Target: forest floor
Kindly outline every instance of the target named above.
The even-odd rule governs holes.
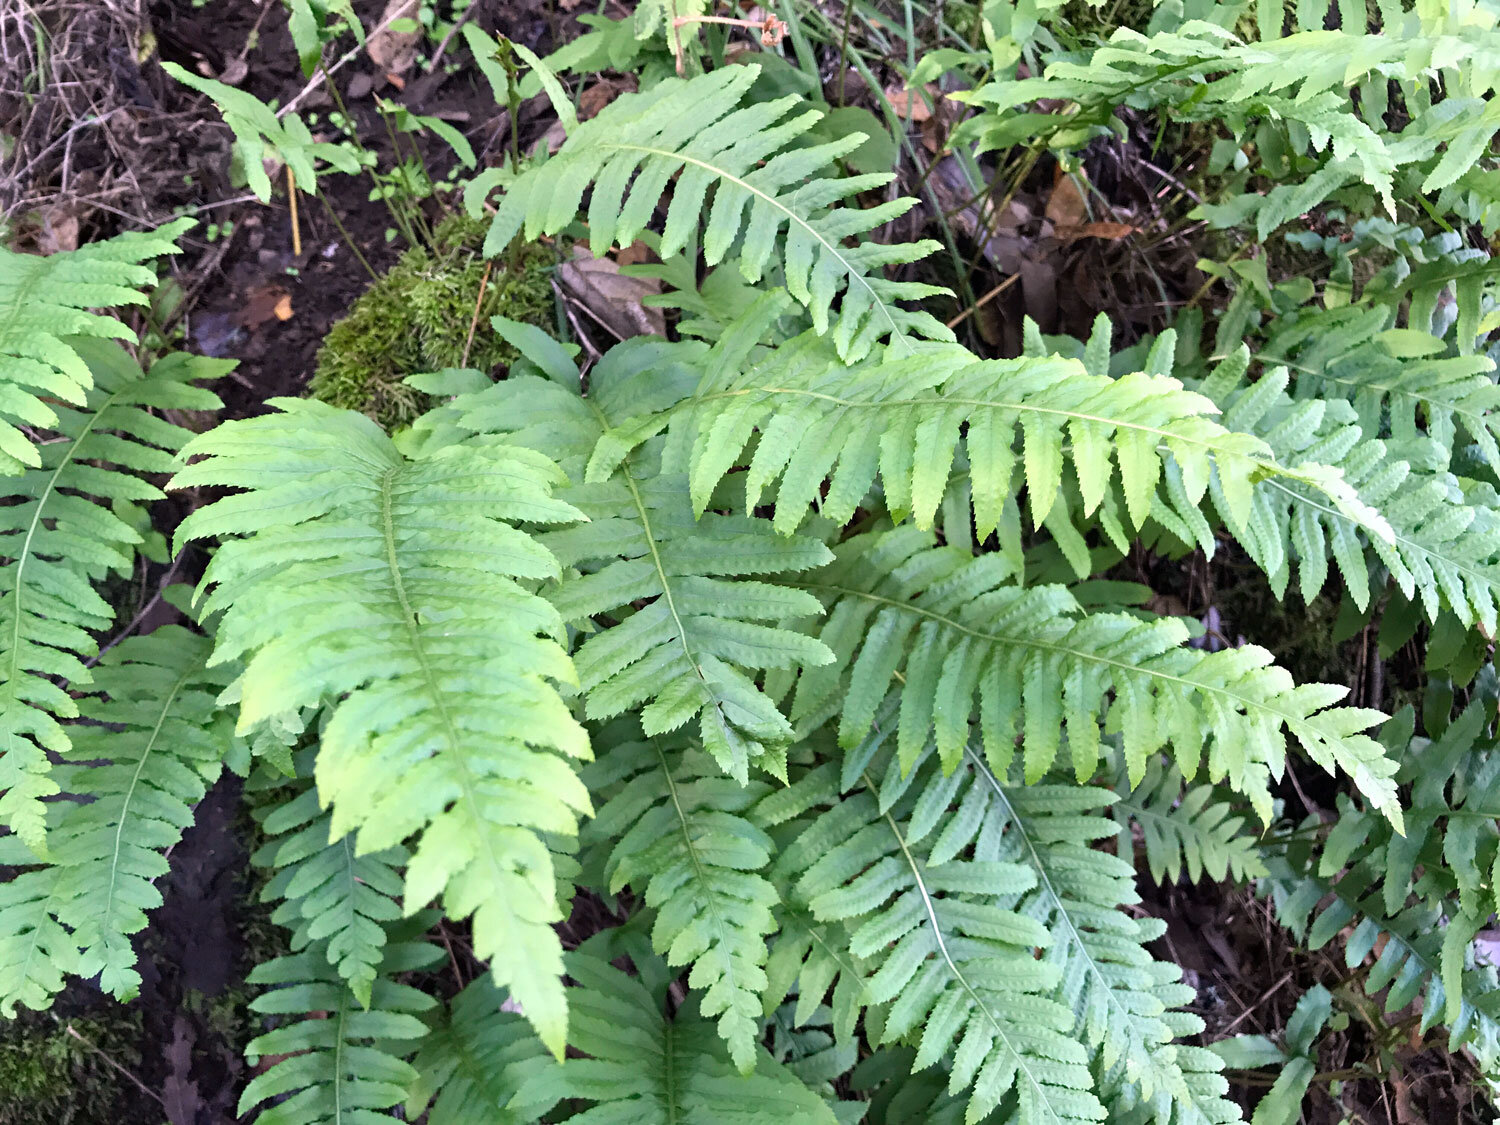
[[[366,177],[327,176],[322,184],[327,210],[305,195],[295,218],[283,189],[268,207],[230,180],[231,134],[209,101],[172,81],[159,65],[168,60],[324,122],[339,108],[300,70],[278,0],[0,0],[0,72],[12,76],[34,70],[37,60],[18,56],[18,19],[65,17],[44,64],[49,78],[39,98],[19,99],[0,89],[0,130],[14,153],[0,182],[0,226],[19,248],[49,253],[192,213],[200,220],[170,269],[175,291],[138,325],[192,352],[236,359],[239,366],[219,388],[230,417],[255,414],[272,397],[304,394],[322,340],[378,273],[394,264],[405,245]],[[246,1008],[245,972],[282,938],[243,877],[255,827],[241,812],[237,780],[226,777],[198,807],[196,824],[172,852],[161,907],[140,942],[145,980],[139,1001],[124,1011],[86,984],[71,986],[53,1013],[27,1016],[0,1033],[0,1125],[224,1125],[248,1074],[242,1046],[258,1028]],[[973,258],[952,314],[994,354],[1015,354],[1024,314],[1051,332],[1085,333],[1095,313],[1111,315],[1119,342],[1162,326],[1167,309],[1200,298],[1207,278],[1193,264],[1206,251],[1191,228],[1167,222],[1160,237],[1124,238],[1115,227],[1080,238],[1081,207],[1042,164],[1013,191],[1009,220],[978,246],[957,207],[956,236]],[[1350,975],[1337,956],[1299,954],[1253,894],[1206,885],[1161,888],[1144,884],[1141,909],[1168,922],[1160,954],[1185,967],[1210,1037],[1283,1028],[1296,998],[1315,981],[1348,987]],[[1226,551],[1185,565],[1136,556],[1121,564],[1177,613],[1213,618],[1221,635],[1268,643],[1299,676],[1350,682],[1358,702],[1387,703],[1419,674],[1410,653],[1382,659],[1368,630],[1332,651],[1330,606],[1247,604],[1238,559]],[[396,153],[374,105],[377,95],[456,126],[488,165],[510,144],[510,116],[470,68],[380,65],[358,49],[337,65],[360,141],[389,168]],[[1393,1049],[1405,1063],[1399,1083],[1364,1081],[1352,1098],[1367,1123],[1471,1120],[1475,1102],[1458,1059],[1397,1042],[1374,1020],[1352,1026],[1318,1062],[1329,1073]],[[1091,180],[1134,217],[1159,212],[1186,188],[1127,141],[1092,154]],[[558,310],[585,342],[661,326],[658,313],[643,314],[628,285],[591,290],[559,285]],[[473,19],[543,54],[578,31],[567,0],[475,0]],[[1291,776],[1284,795],[1293,809],[1327,810],[1333,797],[1320,775]],[[547,139],[555,120],[542,98],[523,105],[517,138],[523,151]],[[127,592],[121,621],[147,610],[163,575],[158,567]],[[454,163],[451,151],[422,136],[423,156],[436,180]],[[457,979],[471,972],[461,932],[445,933]],[[955,193],[936,144],[930,181],[939,198]],[[597,905],[584,902],[568,925],[575,940],[587,935]],[[1303,1120],[1332,1125],[1342,1115],[1313,1099]],[[373,27],[385,4],[356,0],[355,10]],[[935,130],[914,111],[911,126],[919,147]],[[939,264],[937,280],[953,285],[956,268]],[[441,205],[431,198],[421,205],[434,224]],[[627,8],[610,0],[605,14],[623,16]],[[1241,1088],[1247,1106],[1262,1092]]]

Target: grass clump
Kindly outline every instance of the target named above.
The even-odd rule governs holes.
[[[361,411],[392,432],[408,424],[432,405],[427,396],[402,382],[410,374],[463,366],[489,371],[512,362],[516,353],[489,328],[489,317],[502,313],[511,319],[540,324],[550,323],[553,307],[550,279],[554,258],[548,247],[528,243],[520,255],[494,260],[476,323],[474,317],[486,266],[481,250],[487,224],[458,213],[437,226],[432,247],[413,247],[354,303],[347,316],[333,326],[319,352],[309,390],[312,396],[331,405]],[[475,324],[473,341],[464,357],[471,324]]]

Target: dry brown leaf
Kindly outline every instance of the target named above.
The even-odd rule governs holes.
[[[1087,219],[1087,206],[1074,176],[1065,173],[1059,168],[1051,195],[1046,206],[1045,217],[1059,228],[1081,226]]]
[[[37,250],[44,255],[75,250],[79,247],[82,204],[76,201],[53,204],[42,208],[40,212],[40,225],[35,237]]]
[[[1083,224],[1079,226],[1068,227],[1060,226],[1056,228],[1055,234],[1063,243],[1085,238],[1096,238],[1109,241],[1117,241],[1125,238],[1136,230],[1132,225],[1113,221],[1097,221]]]
[[[619,250],[614,256],[615,260],[619,266],[625,267],[649,261],[652,252],[644,242],[638,240]]]
[[[557,269],[555,277],[565,296],[573,302],[580,319],[600,325],[620,340],[642,335],[665,335],[665,320],[663,310],[642,305],[642,299],[660,292],[660,282],[653,278],[630,277],[621,273],[619,264],[610,258],[593,259],[584,248],[575,246],[572,260],[563,264]]]
[[[623,93],[635,91],[636,85],[632,75],[621,78],[613,79],[601,79],[583,90],[579,98],[579,120],[589,120]]]
[[[887,99],[898,116],[919,124],[928,120],[932,115],[932,110],[924,99],[916,92],[904,87],[892,87],[886,91]],[[929,84],[924,88],[935,105],[939,103],[943,96],[935,84]]]
[[[292,313],[289,293],[279,285],[269,284],[254,288],[247,293],[244,304],[233,318],[240,326],[252,331],[273,320],[287,320]],[[283,305],[286,315],[282,315]]]
[[[366,43],[367,54],[378,68],[390,76],[409,69],[414,62],[422,34],[420,29],[412,31],[399,31],[388,26],[392,22],[408,19],[415,22],[418,14],[418,0],[389,0],[378,22],[379,30],[369,36]]]
[[[532,146],[531,155],[535,155],[540,147],[545,145],[549,155],[554,155],[566,140],[567,134],[560,120],[554,120],[543,135]]]

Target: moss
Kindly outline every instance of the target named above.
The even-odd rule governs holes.
[[[26,1013],[0,1026],[0,1125],[94,1125],[107,1121],[125,1125],[134,1119],[120,1114],[120,1106],[135,1102],[135,1092],[119,1088],[127,1080],[106,1061],[111,1060],[133,1073],[140,1067],[141,1017],[138,1009],[123,1006],[103,1014],[65,1018],[45,1013]]]
[[[333,326],[319,352],[309,391],[314,397],[339,407],[359,410],[392,431],[411,422],[429,406],[427,397],[402,383],[407,375],[463,365],[487,371],[512,362],[516,353],[490,329],[489,318],[500,312],[512,319],[541,324],[549,323],[553,308],[550,279],[554,258],[550,248],[529,243],[513,265],[507,258],[494,261],[466,365],[462,359],[486,267],[480,249],[486,226],[463,215],[454,215],[436,229],[433,248],[419,247],[407,251],[393,268],[356,301],[346,317]]]

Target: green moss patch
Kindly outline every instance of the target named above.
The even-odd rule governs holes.
[[[416,247],[406,252],[392,269],[355,302],[347,316],[333,326],[319,352],[309,390],[313,397],[335,406],[361,411],[392,431],[409,424],[430,406],[429,397],[402,383],[411,374],[464,366],[488,372],[512,362],[516,353],[491,330],[488,319],[496,314],[539,325],[550,324],[553,314],[551,272],[556,260],[548,247],[529,243],[519,257],[495,259],[486,286],[466,364],[463,356],[487,264],[480,252],[487,224],[456,214],[436,228],[434,248]]]

